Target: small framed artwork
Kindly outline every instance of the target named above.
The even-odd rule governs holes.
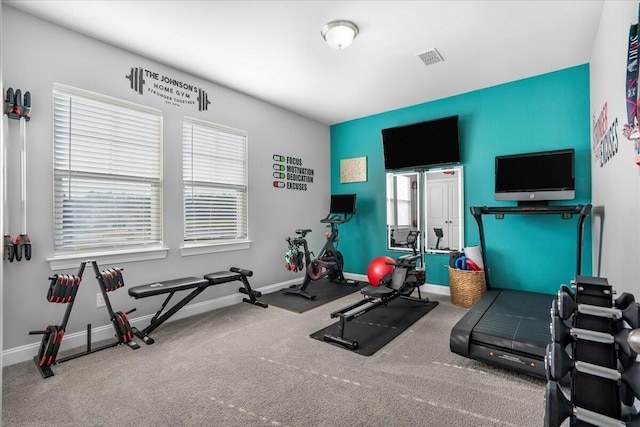
[[[340,160],[340,183],[367,182],[367,156],[345,159]]]

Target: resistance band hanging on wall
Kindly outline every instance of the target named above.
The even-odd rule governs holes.
[[[27,231],[26,218],[27,214],[26,207],[26,123],[30,120],[31,110],[31,94],[27,91],[23,96],[21,90],[9,88],[5,93],[4,114],[9,119],[14,119],[19,120],[20,128],[21,151],[20,162],[21,196],[21,230],[20,234],[14,241],[9,232],[7,192],[7,169],[6,165],[7,151],[5,146],[3,170],[4,186],[4,196],[3,200],[4,204],[5,220],[3,258],[12,262],[14,258],[19,262],[23,257],[30,261],[32,254],[31,240]],[[8,135],[8,120],[4,119]],[[7,143],[9,138],[4,138]]]

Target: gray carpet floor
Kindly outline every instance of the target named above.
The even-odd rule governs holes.
[[[124,345],[111,348],[53,366],[54,376],[44,380],[32,360],[3,368],[2,401],[2,421],[5,426],[306,426],[541,426],[544,418],[544,381],[500,369],[458,356],[449,350],[449,332],[467,310],[452,305],[448,296],[427,295],[432,300],[441,302],[437,307],[372,356],[363,356],[311,338],[310,334],[334,322],[328,314],[360,298],[357,292],[301,314],[271,306],[266,309],[242,303],[162,325],[152,335],[156,343],[133,350]]]

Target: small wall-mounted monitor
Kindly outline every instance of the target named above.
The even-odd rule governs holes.
[[[545,204],[549,201],[556,200],[571,200],[575,198],[575,184],[574,173],[575,149],[562,149],[560,150],[535,152],[497,156],[495,160],[495,199],[499,201],[516,201],[520,204],[535,203]]]
[[[458,123],[458,115],[391,128],[382,129],[383,154],[385,170],[391,170],[427,168],[432,166],[461,163],[460,145]]]
[[[356,194],[341,194],[339,195],[331,195],[330,208],[330,214],[349,214],[353,215],[356,211]]]

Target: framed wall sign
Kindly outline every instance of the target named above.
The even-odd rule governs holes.
[[[340,183],[367,182],[367,156],[340,160]]]

